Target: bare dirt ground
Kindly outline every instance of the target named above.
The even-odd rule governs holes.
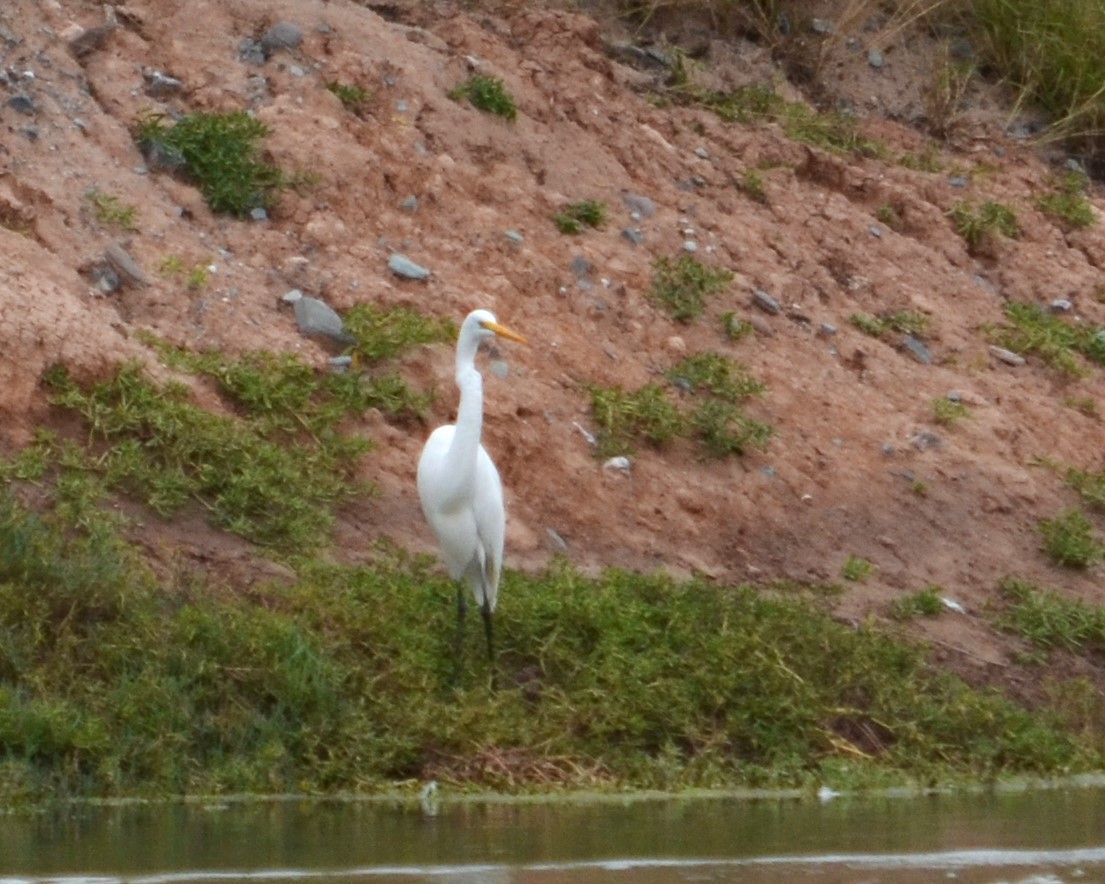
[[[480,11],[442,2],[365,7],[345,0],[130,0],[101,34],[106,8],[90,0],[6,0],[0,13],[0,451],[12,455],[51,414],[38,380],[45,367],[63,360],[81,377],[99,377],[124,358],[157,359],[134,335],[141,328],[194,348],[294,350],[324,369],[328,353],[300,335],[280,296],[295,286],[344,310],[357,303],[402,304],[456,319],[480,305],[529,337],[530,347],[502,346],[508,377],[486,372],[485,442],[501,468],[509,504],[507,567],[539,570],[560,552],[588,571],[608,566],[702,574],[718,581],[836,581],[848,555],[867,557],[879,570],[838,601],[841,617],[885,616],[890,601],[935,583],[968,610],[913,626],[964,671],[1015,682],[1014,640],[996,633],[979,613],[997,598],[996,581],[1011,573],[1081,598],[1101,600],[1102,568],[1059,570],[1039,550],[1038,522],[1077,502],[1053,470],[1032,465],[1040,457],[1099,471],[1105,431],[1099,418],[1064,401],[1099,401],[1100,371],[1072,380],[1037,362],[1011,367],[990,355],[984,325],[1000,323],[1005,301],[1071,301],[1073,319],[1105,324],[1101,293],[1105,224],[1069,234],[1034,206],[1056,169],[1055,157],[1007,136],[996,96],[977,88],[937,148],[944,170],[924,173],[882,160],[840,157],[795,143],[778,128],[727,124],[702,107],[657,106],[647,93],[657,74],[622,62],[605,47],[628,36],[612,21],[522,4]],[[740,359],[769,389],[750,411],[777,431],[767,450],[738,459],[702,460],[690,445],[638,452],[628,473],[602,468],[581,430],[593,430],[581,381],[638,387],[685,355],[709,348]],[[148,169],[131,136],[146,111],[193,112],[250,109],[273,129],[265,145],[279,166],[318,173],[317,187],[285,193],[267,221],[240,221],[211,215],[195,188]],[[873,24],[827,52],[819,87],[863,117],[863,131],[898,153],[922,153],[934,43]],[[361,428],[379,444],[363,466],[382,492],[345,512],[331,555],[355,562],[379,536],[419,552],[433,549],[414,491],[415,461],[429,427],[410,432],[369,414]],[[676,325],[647,301],[653,257],[678,254],[690,238],[704,261],[732,268],[735,282],[693,325]],[[242,579],[273,572],[242,543],[192,525],[168,528],[150,519],[144,542]],[[703,76],[726,86],[769,79],[790,98],[800,94],[761,47],[719,41],[685,23],[670,39],[699,40]],[[945,213],[960,198],[1000,201],[1016,207],[1023,234],[980,256],[970,254]],[[898,309],[921,311],[931,318],[931,365],[850,325],[849,315]],[[505,122],[446,97],[473,69],[502,78],[519,105],[517,122]],[[412,384],[441,391],[432,424],[448,420],[455,405],[451,347],[414,351],[403,367]],[[111,244],[124,245],[150,280],[100,294],[91,274]],[[611,216],[601,230],[563,237],[549,219],[568,202],[604,200]],[[239,46],[281,20],[298,26],[304,40],[257,65],[239,58]],[[136,228],[129,234],[97,221],[86,196],[93,189],[137,207]],[[957,390],[972,416],[950,428],[934,424],[930,402]],[[156,270],[169,258],[214,269],[199,292]],[[352,115],[324,85],[331,81],[358,84],[372,93],[365,111]],[[717,317],[728,310],[756,324],[755,334],[732,343],[721,336]],[[432,270],[425,282],[400,279],[386,268],[397,251]],[[755,203],[736,186],[744,169],[763,167],[767,203]],[[151,95],[146,74],[156,69],[183,81],[179,94]],[[632,218],[623,194],[646,195],[656,206],[650,217]],[[783,305],[779,315],[758,310],[750,298],[760,288]],[[902,219],[895,231],[878,219],[885,205]],[[635,246],[621,228],[640,227],[645,241]]]

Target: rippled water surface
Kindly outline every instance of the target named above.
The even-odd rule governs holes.
[[[1074,788],[1059,790],[917,797],[839,797],[824,803],[815,800],[723,798],[613,801],[608,799],[584,803],[398,804],[296,800],[233,804],[79,809],[27,818],[0,818],[0,884],[17,881],[193,882],[237,880],[407,882],[411,881],[558,884],[674,884],[678,882],[932,882],[1105,882],[1105,789]]]

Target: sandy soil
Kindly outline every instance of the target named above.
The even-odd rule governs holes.
[[[979,617],[1009,573],[1100,602],[1103,569],[1061,570],[1040,553],[1037,524],[1077,501],[1053,470],[1032,465],[1040,457],[1099,471],[1105,431],[1099,418],[1063,404],[1076,399],[1099,402],[1101,371],[1071,380],[1036,362],[1010,367],[990,355],[984,325],[1000,322],[1006,301],[1071,301],[1071,318],[1105,325],[1101,288],[1105,225],[1068,233],[1034,206],[1056,169],[1055,157],[1007,136],[997,96],[978,88],[941,125],[952,137],[937,146],[944,171],[929,174],[875,159],[842,158],[792,142],[777,128],[726,124],[701,107],[658,107],[646,94],[657,73],[622,62],[605,47],[626,37],[614,24],[555,9],[468,11],[447,2],[360,6],[345,0],[135,0],[116,8],[117,26],[100,32],[106,7],[89,0],[6,0],[0,20],[0,454],[13,454],[51,414],[37,379],[59,359],[83,377],[100,376],[125,357],[157,362],[135,335],[142,328],[192,347],[289,350],[325,367],[328,352],[299,334],[280,296],[295,286],[344,310],[357,303],[402,304],[456,319],[482,305],[528,336],[532,346],[499,348],[509,374],[486,373],[486,443],[500,466],[509,497],[508,567],[537,570],[561,551],[585,570],[613,566],[702,574],[719,581],[836,581],[848,555],[864,556],[879,569],[838,601],[841,617],[884,616],[891,600],[935,583],[968,611],[914,625],[960,668],[1016,682],[1012,643]],[[690,445],[638,452],[628,473],[602,468],[585,439],[592,427],[581,382],[640,386],[685,354],[710,349],[739,358],[769,389],[750,411],[777,431],[767,450],[738,459],[702,460]],[[244,109],[273,127],[265,146],[280,166],[318,173],[318,187],[285,194],[268,221],[247,222],[211,215],[194,187],[148,169],[130,134],[142,113]],[[877,26],[826,50],[819,93],[860,113],[865,133],[899,153],[924,151],[934,44]],[[370,413],[361,428],[379,444],[363,466],[382,492],[345,512],[331,554],[358,561],[378,536],[422,552],[433,548],[414,493],[415,460],[428,428],[399,429]],[[676,325],[646,301],[653,257],[678,254],[689,239],[702,259],[732,268],[735,282],[695,324]],[[148,520],[145,543],[248,580],[275,571],[232,537]],[[771,77],[788,97],[800,96],[760,46],[719,41],[700,31],[701,76],[729,86]],[[960,198],[998,200],[1016,207],[1023,234],[980,255],[970,254],[945,213]],[[849,315],[901,309],[929,315],[931,365],[852,327]],[[520,106],[516,123],[506,123],[446,97],[473,69],[502,78]],[[446,421],[455,407],[449,347],[411,353],[403,368],[412,383],[441,390],[432,424]],[[611,218],[601,230],[565,238],[550,223],[554,212],[582,198],[605,201]],[[123,246],[150,278],[103,295],[93,277],[111,246]],[[276,51],[260,66],[239,59],[239,46],[283,20],[302,30],[302,45]],[[94,189],[137,207],[136,229],[128,234],[98,221],[85,195]],[[972,416],[951,428],[934,424],[930,402],[957,390]],[[214,269],[199,292],[156,270],[169,258]],[[348,113],[324,85],[334,80],[363,86],[372,95],[361,115]],[[425,283],[399,279],[385,265],[398,251],[432,270]],[[728,310],[754,323],[756,333],[733,343],[721,337],[717,318]],[[763,166],[767,202],[757,204],[736,187],[743,170]],[[147,74],[156,69],[183,81],[177,94],[152,95]],[[624,194],[646,195],[656,206],[652,216],[633,218]],[[779,315],[762,312],[750,300],[759,288],[784,305]],[[877,215],[887,205],[902,219],[893,231]],[[642,229],[640,246],[620,235],[624,226]],[[869,48],[883,52],[883,67],[870,65]]]

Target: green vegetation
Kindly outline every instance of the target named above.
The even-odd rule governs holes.
[[[513,97],[506,90],[502,79],[476,73],[448,93],[449,98],[455,101],[466,99],[477,109],[499,116],[509,121],[514,121],[518,113]]]
[[[769,84],[752,84],[724,92],[703,89],[695,85],[688,74],[682,77],[675,76],[675,94],[682,99],[707,107],[727,122],[735,122],[747,125],[773,123],[780,125],[787,136],[795,141],[837,153],[861,156],[884,157],[887,153],[885,145],[879,141],[867,138],[859,133],[857,118],[837,112],[818,112],[802,102],[788,100],[777,94]]]
[[[209,281],[210,275],[207,262],[198,262],[189,267],[179,256],[169,256],[162,261],[158,269],[162,276],[172,279],[183,279],[187,287],[192,290],[199,290],[205,287]]]
[[[1089,519],[1078,509],[1070,509],[1051,520],[1043,520],[1038,527],[1043,537],[1043,548],[1051,560],[1062,566],[1076,568],[1085,568],[1105,557],[1105,547],[1093,536],[1093,526]]]
[[[369,90],[354,84],[347,84],[336,81],[332,81],[326,84],[326,89],[336,96],[346,110],[355,113],[361,110],[363,106],[371,96]]]
[[[118,197],[104,193],[95,188],[85,194],[85,198],[92,206],[98,221],[104,224],[117,226],[126,231],[131,231],[135,230],[136,207],[122,204]]]
[[[877,568],[872,562],[856,555],[849,555],[842,567],[841,572],[841,576],[845,579],[852,582],[861,582],[865,580],[874,573]]]
[[[449,319],[428,317],[411,308],[396,306],[383,309],[368,303],[359,303],[346,312],[343,319],[346,330],[357,339],[356,350],[365,361],[375,363],[395,358],[409,348],[430,343],[455,342],[458,332],[457,326]]]
[[[1105,470],[1096,472],[1088,471],[1073,467],[1067,469],[1065,478],[1068,485],[1078,491],[1084,503],[1088,506],[1100,510],[1105,510]]]
[[[970,416],[970,412],[966,405],[960,401],[945,396],[932,399],[931,404],[934,420],[939,424],[946,426],[951,426]]]
[[[1038,198],[1036,203],[1042,211],[1072,228],[1092,226],[1096,219],[1092,205],[1087,196],[1088,179],[1085,175],[1075,172],[1068,172],[1054,182],[1053,191]]]
[[[731,340],[738,340],[755,332],[752,323],[739,317],[733,311],[728,311],[722,314],[721,321],[722,329],[725,336]]]
[[[1079,355],[1100,365],[1105,365],[1105,329],[1090,323],[1073,324],[1035,304],[1010,303],[1004,308],[1009,325],[989,329],[989,335],[995,343],[1021,355],[1037,355],[1047,364],[1067,374],[1078,376],[1086,372]]]
[[[928,143],[919,154],[907,153],[900,156],[897,161],[903,167],[916,171],[935,173],[942,171],[944,167],[939,151],[935,144]]]
[[[898,310],[877,315],[865,314],[854,314],[849,317],[849,322],[861,331],[873,337],[880,338],[892,331],[920,338],[924,337],[930,324],[930,318],[921,312],[909,310]]]
[[[557,228],[562,234],[575,235],[580,233],[584,225],[594,228],[599,228],[606,220],[606,208],[603,202],[597,201],[582,201],[571,204],[563,211],[555,215],[553,220]]]
[[[133,494],[161,515],[170,515],[191,502],[201,504],[212,524],[258,543],[294,551],[321,544],[332,524],[332,507],[366,490],[351,478],[358,457],[370,447],[366,439],[340,433],[336,426],[349,410],[347,402],[335,403],[333,392],[320,390],[308,367],[289,358],[256,353],[240,362],[228,363],[213,355],[206,369],[218,374],[223,394],[244,413],[240,418],[215,415],[192,403],[189,388],[181,383],[156,384],[136,363],[125,363],[111,378],[81,388],[62,367],[52,370],[45,379],[55,405],[80,415],[87,427],[89,446],[87,451],[45,434],[37,441],[48,463],[80,463],[85,471],[100,478],[106,488]]]
[[[998,235],[1016,239],[1020,233],[1015,213],[1010,207],[992,200],[987,200],[977,207],[969,202],[961,201],[954,204],[947,214],[952,220],[957,233],[964,239],[972,250],[978,248]]]
[[[705,266],[691,255],[682,255],[677,258],[661,256],[653,260],[653,277],[649,297],[653,303],[666,309],[673,319],[686,323],[698,317],[705,308],[706,297],[725,291],[734,276],[727,268]]]
[[[900,620],[906,620],[918,617],[938,617],[947,610],[940,594],[944,591],[941,587],[933,585],[917,592],[894,600],[890,607],[890,613],[893,618]]]
[[[534,579],[507,572],[497,624],[503,687],[491,693],[481,655],[471,653],[459,686],[452,688],[453,585],[428,570],[428,563],[378,549],[373,565],[354,568],[304,564],[295,583],[253,586],[247,596],[179,578],[162,585],[102,518],[77,529],[55,512],[35,517],[6,495],[0,498],[0,802],[9,807],[79,796],[108,797],[303,792],[367,792],[434,779],[457,788],[525,790],[828,785],[837,787],[1081,770],[1101,764],[1101,755],[1045,712],[1031,713],[994,691],[977,691],[927,665],[922,652],[867,625],[856,628],[832,620],[822,594],[792,591],[782,594],[611,571],[591,580],[564,566]]]
[[[767,204],[767,197],[764,185],[764,179],[762,173],[754,169],[745,169],[741,174],[740,181],[738,186],[746,195],[754,201],[763,204]]]
[[[212,211],[246,218],[254,207],[273,208],[279,190],[290,185],[290,179],[276,166],[261,157],[258,142],[270,131],[265,124],[242,111],[225,113],[197,113],[186,116],[170,125],[161,114],[148,115],[140,123],[134,138],[146,154],[159,156],[162,165],[181,169],[199,188]]]
[[[964,9],[964,19],[986,63],[1001,77],[1019,89],[1025,102],[1039,106],[1055,121],[1057,133],[1094,153],[1099,152],[1102,134],[1105,130],[1105,98],[1100,87],[1105,80],[1105,7],[1095,0],[974,0]]]
[[[763,392],[763,384],[751,377],[741,365],[715,353],[703,353],[685,359],[667,371],[666,376],[673,386],[685,391],[686,405],[681,409],[672,399],[672,394],[657,382],[650,383],[632,392],[594,385],[589,388],[592,416],[599,429],[596,456],[603,458],[633,453],[635,441],[642,439],[660,448],[677,437],[689,436],[696,439],[709,456],[741,455],[748,449],[765,447],[774,433],[770,425],[746,417],[741,406],[744,401]]]
[[[1029,582],[1013,578],[1007,578],[999,585],[1007,606],[997,618],[998,626],[1028,639],[1041,648],[1049,651],[1055,649],[1076,652],[1105,653],[1105,608],[1062,596],[1054,592],[1041,589]]]

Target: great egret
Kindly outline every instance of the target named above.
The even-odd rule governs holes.
[[[497,599],[505,535],[505,515],[501,480],[495,465],[481,442],[483,411],[482,378],[474,363],[481,342],[499,336],[525,344],[524,337],[498,323],[491,311],[480,309],[470,312],[461,325],[456,350],[456,384],[461,394],[456,424],[437,427],[429,437],[420,456],[417,473],[417,486],[424,515],[438,541],[441,557],[451,577],[457,581],[458,620],[454,651],[459,665],[466,611],[465,584],[472,591],[483,616],[489,660],[493,661],[492,615]]]

